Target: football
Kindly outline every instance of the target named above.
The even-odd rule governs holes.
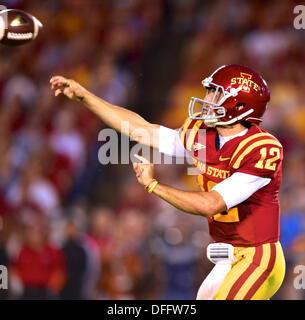
[[[37,36],[39,32],[40,28],[42,28],[42,24],[37,18],[26,12],[21,10],[11,9],[7,9],[0,12],[0,43],[4,45],[11,46],[17,46],[25,44],[34,40]]]

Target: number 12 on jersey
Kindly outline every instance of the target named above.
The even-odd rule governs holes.
[[[269,153],[269,155],[272,157],[266,160],[267,157],[267,148],[265,147],[260,149],[261,158],[260,159],[256,164],[255,167],[261,169],[268,169],[274,171],[276,170],[276,163],[273,162],[276,162],[279,158],[280,160],[280,149],[276,147],[270,148]],[[265,165],[264,164],[265,161]]]

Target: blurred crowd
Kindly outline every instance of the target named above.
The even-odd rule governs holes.
[[[0,46],[0,263],[9,268],[9,291],[0,290],[1,299],[194,299],[199,285],[212,267],[205,255],[205,249],[210,240],[205,218],[184,214],[155,197],[150,195],[137,183],[131,165],[101,165],[98,160],[98,151],[102,144],[97,135],[106,126],[81,105],[61,97],[55,98],[49,84],[51,76],[58,74],[74,79],[99,96],[112,103],[136,111],[149,121],[177,129],[186,118],[189,99],[193,96],[200,97],[204,94],[200,81],[222,64],[237,63],[250,66],[262,74],[267,81],[271,91],[271,101],[262,126],[280,139],[285,153],[281,194],[281,241],[286,258],[287,266],[285,281],[274,299],[305,299],[304,291],[295,289],[295,266],[305,264],[305,152],[305,84],[303,80],[303,67],[305,63],[304,32],[293,27],[295,1],[271,1],[129,0],[55,0],[51,1],[31,0],[6,0],[1,3],[7,7],[26,10],[43,22],[44,28],[33,43],[16,48]],[[185,190],[196,189],[195,177],[186,175],[186,167],[182,165],[157,165],[156,175],[160,181]]]

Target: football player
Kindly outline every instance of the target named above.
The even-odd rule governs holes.
[[[184,191],[162,184],[154,176],[154,166],[141,156],[135,156],[142,162],[133,164],[138,180],[149,193],[153,193],[177,208],[185,212],[206,217],[208,221],[210,234],[214,241],[207,249],[207,256],[216,265],[198,290],[197,299],[258,299],[262,300],[271,298],[282,284],[285,272],[285,261],[279,238],[280,211],[278,197],[281,181],[283,149],[279,141],[273,136],[259,127],[270,98],[269,89],[264,79],[252,69],[238,65],[227,65],[219,68],[201,82],[206,89],[205,99],[192,98],[189,105],[189,116],[179,131],[149,123],[137,114],[124,108],[112,105],[94,95],[74,81],[58,76],[52,78],[51,83],[56,95],[63,94],[72,99],[82,102],[109,126],[131,137],[134,129],[144,129],[150,134],[137,137],[137,142],[157,148],[161,152],[174,156],[185,155],[185,149],[198,169],[197,180],[201,188],[202,192]],[[121,128],[121,121],[128,121],[130,126]],[[206,150],[202,156],[202,149]]]

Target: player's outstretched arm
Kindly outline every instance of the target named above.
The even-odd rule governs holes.
[[[128,136],[132,139],[138,142],[155,148],[159,148],[159,136],[158,134],[160,126],[148,122],[136,113],[122,107],[113,105],[102,99],[90,92],[75,81],[61,76],[55,76],[50,79],[51,87],[55,92],[55,96],[62,94],[69,98],[69,99],[84,103],[88,109],[94,113],[108,126]],[[133,134],[137,130],[143,130],[144,134],[140,138],[138,132],[135,137]],[[128,126],[122,125],[122,122],[128,122]]]

